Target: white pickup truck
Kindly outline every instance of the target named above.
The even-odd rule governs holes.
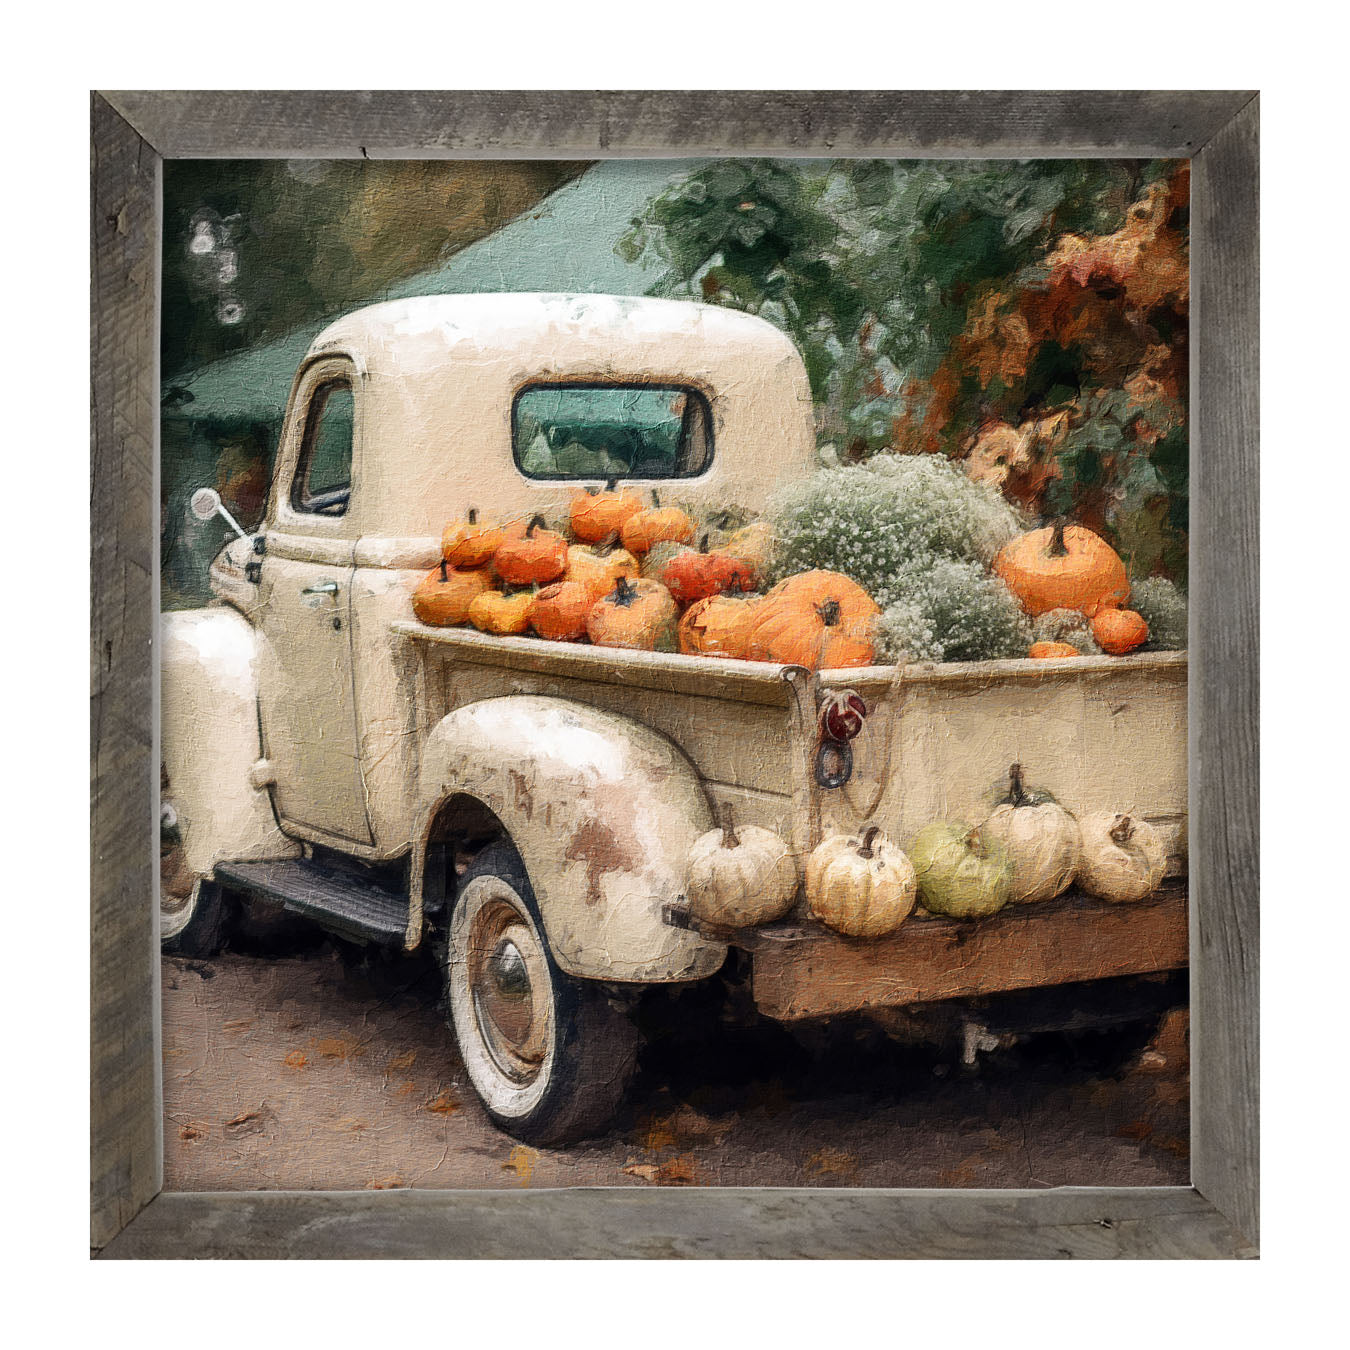
[[[412,950],[433,939],[443,953],[449,1014],[468,1075],[492,1118],[518,1139],[561,1143],[602,1127],[619,1101],[637,1053],[629,1009],[643,987],[707,979],[733,966],[762,1014],[785,1022],[863,1010],[895,1026],[942,1011],[978,1046],[991,995],[1140,976],[1156,985],[1186,965],[1186,654],[826,670],[499,636],[416,623],[409,595],[440,556],[441,527],[471,506],[498,518],[563,514],[579,486],[616,475],[692,506],[762,508],[780,482],[812,471],[816,455],[806,372],[792,342],[766,322],[725,308],[591,295],[425,297],[373,306],[340,319],[317,338],[294,378],[263,526],[232,541],[211,565],[215,604],[163,616],[162,720],[165,844],[160,927],[167,948],[203,956],[220,944],[230,892],[276,902],[352,939]],[[980,815],[1015,760],[1075,813],[1130,808],[1168,840],[1170,881],[1147,902],[1110,906],[1074,893],[967,924],[916,914],[889,938],[862,942],[833,935],[798,910],[772,926],[734,932],[700,928],[682,904],[687,851],[728,801],[740,820],[774,829],[802,856],[825,834],[874,822],[900,842],[929,821]],[[867,709],[846,770],[820,773],[821,703],[841,688],[857,691]],[[564,407],[573,391],[608,409],[598,446],[540,437],[541,409]]]

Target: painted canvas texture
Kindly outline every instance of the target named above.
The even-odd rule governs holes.
[[[162,861],[166,1183],[172,1189],[703,1185],[986,1186],[1183,1184],[1187,1179],[1187,551],[1188,165],[1175,161],[731,161],[171,162],[165,166],[162,465]]]

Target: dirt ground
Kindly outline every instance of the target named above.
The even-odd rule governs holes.
[[[1104,1072],[1085,1044],[1051,1036],[988,1055],[971,1071],[931,1050],[904,1049],[844,1018],[816,1036],[808,1048],[770,1022],[726,1028],[698,1001],[668,1004],[652,1025],[629,1103],[606,1137],[564,1151],[538,1150],[518,1144],[491,1125],[474,1099],[438,1004],[439,975],[432,963],[368,954],[313,939],[278,957],[229,952],[210,962],[164,958],[165,1186],[171,1190],[551,1187],[648,1184],[975,1187],[1185,1184],[1189,1178],[1186,1015],[1173,1014],[1154,1043],[1115,1072]]]

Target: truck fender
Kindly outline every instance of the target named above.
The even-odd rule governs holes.
[[[467,704],[442,719],[425,742],[420,778],[421,805],[415,834],[408,946],[420,940],[423,874],[438,820],[454,799],[475,798],[496,817],[523,858],[554,958],[564,971],[578,977],[615,981],[666,982],[697,979],[716,973],[725,959],[726,945],[664,923],[661,909],[683,890],[688,849],[698,836],[712,828],[710,808],[698,774],[677,746],[648,727],[573,701],[543,696],[509,695]]]
[[[209,876],[217,862],[232,860],[266,860],[297,857],[302,848],[280,831],[265,787],[254,786],[254,767],[260,757],[255,630],[239,612],[222,604],[201,609],[166,613],[161,617],[161,757],[167,780],[166,797],[176,812],[187,866],[198,875]]]

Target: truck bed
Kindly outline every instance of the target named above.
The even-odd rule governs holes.
[[[1186,866],[1186,652],[1169,652],[1045,661],[1015,660],[872,667],[803,674],[798,667],[561,643],[404,622],[394,626],[417,649],[418,708],[428,725],[465,702],[512,693],[544,694],[583,702],[650,725],[678,744],[699,771],[714,802],[730,800],[743,820],[778,830],[798,846],[812,846],[822,833],[852,830],[873,819],[901,844],[931,820],[982,819],[1006,790],[1008,766],[1020,761],[1030,785],[1050,792],[1073,813],[1127,810],[1145,818],[1164,835],[1170,853],[1169,875],[1183,874]],[[870,712],[853,746],[854,775],[840,790],[822,790],[812,777],[818,695],[841,687],[858,691]]]
[[[807,673],[798,667],[577,645],[402,623],[395,626],[416,654],[417,704],[429,724],[467,702],[518,692],[576,700],[648,724],[679,745],[701,775],[711,802],[732,801],[739,819],[775,829],[803,855],[825,835],[875,821],[903,847],[916,830],[934,820],[979,822],[1006,791],[1009,764],[1023,763],[1029,784],[1050,791],[1072,812],[1129,811],[1151,822],[1169,844],[1169,880],[1156,895],[1138,905],[1112,905],[1072,891],[1052,902],[1011,907],[980,923],[959,923],[917,911],[893,936],[870,942],[849,941],[809,919],[801,902],[788,920],[751,931],[708,933],[750,953],[754,999],[765,1014],[786,1020],[870,1007],[920,1005],[1011,990],[1181,969],[1187,964],[1186,812],[1186,653],[877,667]],[[868,706],[849,781],[837,790],[818,787],[813,774],[820,697],[844,687],[860,694]],[[684,928],[695,926],[679,904],[666,907],[665,921]]]

